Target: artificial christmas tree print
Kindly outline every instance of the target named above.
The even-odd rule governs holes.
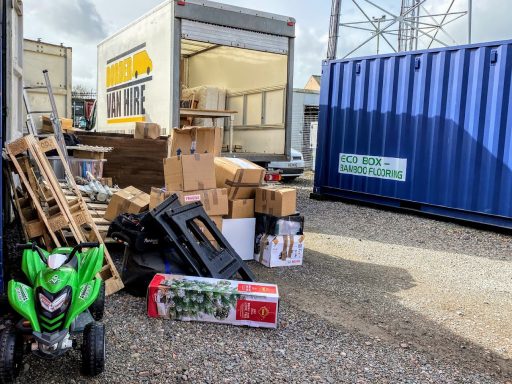
[[[148,294],[148,313],[150,317],[161,317],[175,320],[192,321],[202,321],[262,327],[275,328],[277,323],[278,295],[277,286],[270,284],[263,284],[187,276],[156,274],[150,284]]]
[[[220,280],[216,282],[178,280],[173,279],[161,281],[161,285],[167,287],[166,292],[158,291],[157,303],[160,303],[159,309],[160,315],[167,316],[172,319],[180,319],[184,317],[191,318],[197,318],[202,315],[210,315],[220,320],[224,320],[228,317],[231,310],[235,308],[237,300],[240,296],[237,291],[236,287],[232,287],[229,281]]]

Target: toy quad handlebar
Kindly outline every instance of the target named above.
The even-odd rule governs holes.
[[[16,247],[19,250],[29,250],[36,251],[40,257],[42,261],[46,264],[48,263],[47,257],[45,256],[40,247],[38,247],[37,242],[25,244],[17,244]],[[75,246],[70,253],[66,261],[67,262],[72,259],[77,252],[81,252],[83,248],[92,248],[99,247],[99,242],[84,242]]]
[[[68,261],[72,259],[76,253],[77,252],[82,252],[82,249],[85,248],[92,248],[99,247],[99,242],[85,242],[77,245],[73,248],[67,260]]]
[[[29,250],[36,251],[40,257],[42,261],[46,264],[47,264],[47,259],[43,252],[42,253],[41,248],[38,247],[36,242],[32,242],[34,243],[20,244],[16,244],[16,248],[19,250]]]

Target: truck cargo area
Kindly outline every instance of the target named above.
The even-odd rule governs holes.
[[[287,55],[277,53],[259,51],[195,40],[181,39],[180,90],[180,106],[203,111],[214,110],[232,112],[232,116],[225,118],[217,118],[181,117],[180,125],[215,125],[224,127],[223,149],[225,152],[263,154],[266,160],[269,155],[282,155],[285,144],[285,118],[287,71]],[[230,137],[229,123],[233,123],[233,138]]]

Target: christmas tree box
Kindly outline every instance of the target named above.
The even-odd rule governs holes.
[[[272,328],[277,328],[279,295],[277,286],[272,284],[235,281],[189,276],[160,274],[156,274],[149,286],[147,300],[148,316],[154,318],[163,318],[175,320],[211,322],[253,327]]]
[[[304,235],[271,235],[265,234],[260,241],[259,254],[255,254],[255,260],[268,267],[274,267],[297,266],[302,265],[303,260],[304,242]]]

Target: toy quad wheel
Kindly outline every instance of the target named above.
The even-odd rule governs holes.
[[[89,308],[91,315],[95,321],[99,321],[102,320],[104,314],[105,298],[105,285],[103,281],[101,283],[101,287],[97,298]]]
[[[93,322],[86,325],[83,333],[82,356],[82,374],[89,376],[95,376],[100,374],[104,371],[105,361],[105,329],[104,324]]]
[[[23,352],[23,341],[16,333],[14,329],[10,328],[5,328],[0,334],[0,383],[14,383],[22,368]]]

